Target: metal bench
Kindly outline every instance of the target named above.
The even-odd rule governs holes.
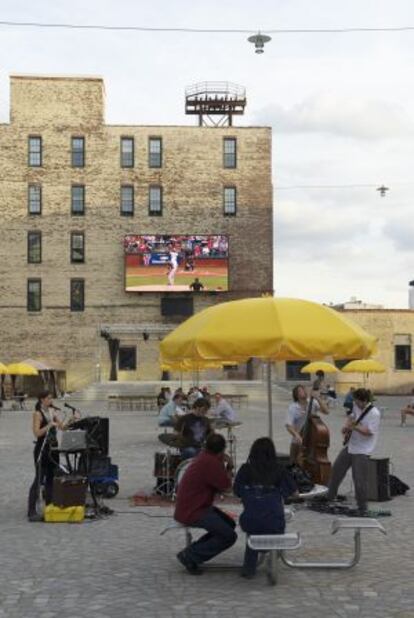
[[[307,568],[348,569],[353,567],[359,562],[361,555],[361,530],[379,530],[382,534],[386,534],[386,530],[376,519],[368,518],[340,518],[333,521],[331,530],[332,534],[336,534],[340,530],[354,530],[354,551],[353,555],[349,560],[341,561],[324,561],[316,562],[296,561],[288,559],[282,551],[281,553],[281,560],[288,566],[294,568]]]
[[[282,557],[284,552],[298,549],[301,545],[300,533],[296,532],[289,532],[291,533],[264,535],[248,535],[247,539],[247,543],[250,548],[256,551],[267,553],[267,569],[266,573],[270,584],[275,585],[277,582],[277,564],[279,557]]]

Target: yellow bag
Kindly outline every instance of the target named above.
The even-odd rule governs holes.
[[[44,521],[50,523],[79,523],[83,521],[85,516],[85,506],[73,506],[69,507],[61,508],[52,504],[50,504],[45,507],[44,514]]]

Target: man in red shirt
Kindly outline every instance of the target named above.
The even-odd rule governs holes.
[[[232,462],[224,452],[226,447],[226,442],[221,434],[210,434],[206,440],[205,449],[198,454],[189,466],[179,484],[174,517],[180,523],[193,527],[206,529],[208,533],[177,554],[177,558],[190,573],[196,575],[201,574],[200,564],[209,560],[233,545],[237,539],[234,520],[213,505],[215,494],[229,490],[232,484],[231,477]]]

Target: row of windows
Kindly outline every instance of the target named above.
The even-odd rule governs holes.
[[[86,138],[81,136],[71,137],[71,166],[75,168],[83,168],[86,164]],[[133,137],[120,137],[120,166],[123,168],[133,168],[135,165],[135,141]],[[43,164],[43,144],[41,136],[29,136],[28,143],[28,165],[31,167],[41,167]],[[148,141],[148,166],[151,168],[161,168],[163,164],[163,146],[161,137],[150,137]],[[237,142],[236,138],[223,138],[223,167],[227,169],[234,169],[237,165]]]
[[[150,185],[148,196],[148,214],[151,216],[162,216],[163,212],[163,188],[159,185]],[[120,194],[120,214],[124,216],[133,216],[135,208],[135,193],[133,185],[121,185]],[[86,189],[85,185],[77,184],[71,186],[71,214],[77,216],[83,216],[85,213],[85,205]],[[28,213],[31,215],[41,215],[42,211],[42,187],[38,184],[30,184],[28,188]],[[236,215],[237,207],[237,194],[236,187],[229,186],[223,188],[223,214],[227,216]]]
[[[42,308],[42,294],[41,279],[35,278],[27,279],[27,310],[31,312],[40,312]],[[70,310],[75,312],[84,311],[85,305],[85,279],[70,279]]]
[[[27,259],[28,263],[34,264],[42,262],[42,235],[41,231],[29,231],[27,237]],[[73,263],[85,263],[85,233],[75,231],[70,234],[70,261]]]

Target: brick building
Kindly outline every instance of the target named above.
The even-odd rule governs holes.
[[[104,124],[104,80],[90,77],[11,76],[10,122],[0,125],[0,252],[0,360],[6,364],[28,358],[43,358],[66,371],[67,389],[79,388],[101,377],[108,380],[111,365],[108,340],[118,339],[120,348],[112,365],[119,379],[159,379],[158,342],[182,317],[161,315],[162,293],[129,293],[125,292],[123,242],[126,234],[224,234],[229,239],[229,292],[192,295],[195,312],[217,302],[272,292],[273,266],[271,155],[271,129],[267,127],[129,126]],[[136,349],[136,368],[123,371],[125,355]],[[189,293],[176,296],[178,304]]]

